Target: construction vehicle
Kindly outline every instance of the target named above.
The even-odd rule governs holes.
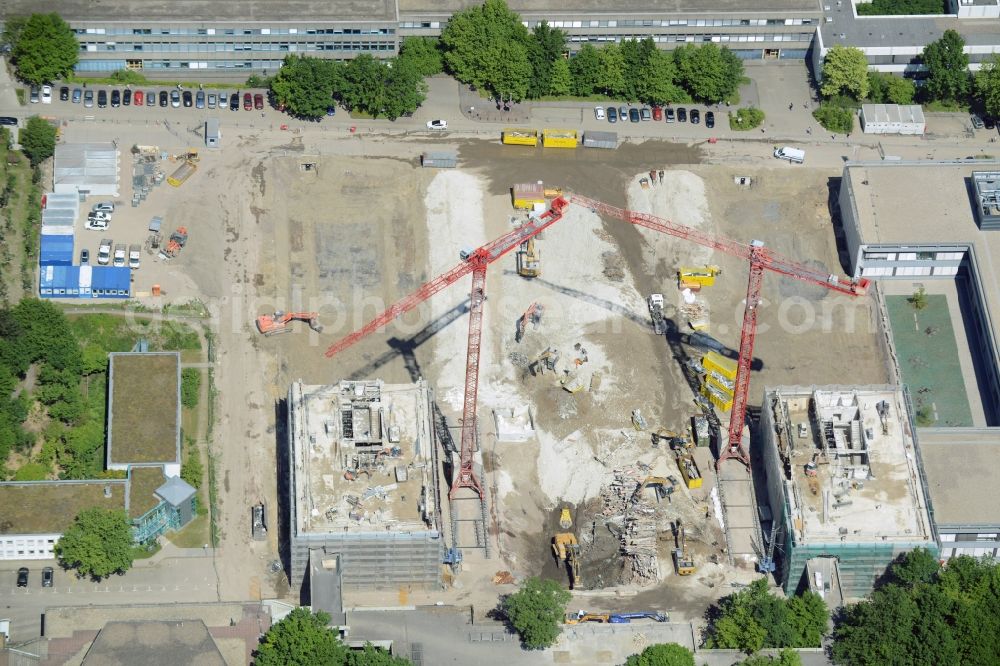
[[[572,518],[570,509],[568,506],[562,508],[560,515],[559,524],[561,529],[567,530],[572,527]]]
[[[516,269],[519,276],[527,278],[534,278],[541,276],[540,265],[540,253],[535,246],[535,239],[531,238],[522,243],[516,254]]]
[[[159,258],[167,260],[174,258],[178,255],[180,251],[186,244],[188,237],[187,228],[182,226],[177,228],[170,236],[166,246],[159,251]]]
[[[536,359],[528,366],[533,376],[544,375],[546,371],[555,372],[557,364],[560,359],[560,354],[557,349],[549,347],[536,357]]]
[[[655,492],[658,501],[669,497],[674,493],[677,482],[673,476],[664,477],[648,476],[637,487],[635,493],[635,497],[639,497],[648,488],[652,488]]]
[[[674,431],[662,427],[651,433],[652,446],[656,447],[662,442],[667,444],[671,450],[677,451],[691,447],[690,443],[686,436],[678,434]]]
[[[591,613],[581,610],[576,613],[570,613],[566,615],[566,624],[574,625],[588,622],[607,623],[611,622],[611,614],[607,613]]]
[[[664,308],[664,298],[662,294],[652,294],[648,297],[647,302],[652,322],[654,333],[661,336],[665,331]]]
[[[574,589],[579,582],[580,577],[579,568],[579,557],[581,550],[580,546],[575,535],[567,532],[554,535],[552,539],[552,548],[553,554],[560,565],[565,564],[569,578],[569,588]]]
[[[697,267],[681,267],[678,271],[678,285],[680,289],[689,288],[693,290],[699,290],[701,287],[713,285],[716,277],[722,273],[721,267],[713,265],[708,265]]]
[[[609,623],[616,624],[630,623],[634,619],[649,619],[661,623],[669,621],[669,616],[665,613],[658,611],[638,611],[636,612],[614,613],[610,614]]]
[[[195,162],[190,160],[186,160],[167,178],[167,182],[172,186],[179,187],[197,171],[197,166]]]
[[[194,149],[189,149],[186,152],[170,156],[172,160],[181,161],[185,161],[196,162],[200,161],[200,157],[198,151]]]
[[[529,307],[518,320],[516,328],[515,338],[515,342],[520,343],[524,336],[529,322],[531,323],[536,330],[540,324],[544,310],[544,306],[536,302],[531,304]]]
[[[693,489],[700,488],[703,483],[703,478],[692,455],[685,451],[677,451],[677,464],[683,478],[688,489]]]
[[[261,541],[266,540],[267,531],[266,522],[266,507],[263,501],[251,506],[252,532],[252,536],[254,540]]]
[[[677,574],[681,576],[686,576],[694,574],[697,570],[693,560],[688,552],[686,544],[686,534],[685,529],[680,520],[676,525],[676,532],[677,546],[674,552],[674,560]]]
[[[256,320],[256,324],[259,332],[268,337],[288,332],[292,330],[288,324],[294,320],[298,320],[306,322],[312,330],[318,333],[322,332],[323,328],[318,321],[318,312],[292,312],[288,313],[280,311],[276,311],[273,315],[261,315]]]

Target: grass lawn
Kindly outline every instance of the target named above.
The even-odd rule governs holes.
[[[179,531],[166,533],[166,536],[174,545],[180,548],[201,548],[207,543],[211,543],[210,534],[210,527],[209,514],[195,516],[189,524]],[[204,493],[199,490],[198,499],[199,505],[204,505]]]

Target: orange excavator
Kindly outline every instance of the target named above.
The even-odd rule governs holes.
[[[271,315],[261,315],[256,320],[256,324],[260,333],[266,336],[271,336],[292,331],[289,322],[297,320],[306,322],[312,330],[318,333],[322,332],[323,328],[318,321],[318,313],[314,312],[296,312],[286,313],[282,311],[278,311]]]

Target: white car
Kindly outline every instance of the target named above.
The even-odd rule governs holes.
[[[91,230],[105,230],[110,226],[110,221],[106,218],[90,218],[89,217],[84,229]]]
[[[92,212],[102,212],[110,214],[114,212],[115,208],[115,204],[112,202],[101,202],[96,204],[92,208]]]
[[[427,122],[426,126],[428,130],[447,130],[448,126],[447,121],[439,119],[435,119]]]
[[[43,85],[41,89],[41,102],[47,104],[52,104],[52,87],[49,85]]]
[[[605,113],[605,109],[601,106],[596,106],[594,110],[596,119],[599,120],[605,120],[606,116]]]

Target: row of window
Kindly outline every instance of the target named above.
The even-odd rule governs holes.
[[[889,261],[960,261],[964,258],[965,252],[937,252],[931,251],[909,252],[885,252],[865,251],[864,256],[866,261],[874,260]]]
[[[726,34],[722,35],[696,34],[654,35],[585,35],[571,36],[568,41],[575,44],[590,43],[602,43],[619,42],[626,39],[641,39],[650,38],[656,43],[736,43],[759,42],[809,42],[812,38],[812,33],[785,33],[769,34],[763,33],[761,34]]]
[[[81,51],[90,52],[163,52],[198,53],[253,51],[303,52],[311,51],[395,51],[395,42],[346,41],[323,43],[309,42],[295,43],[282,42],[260,43],[202,43],[198,44],[154,42],[150,43],[116,42],[103,42],[99,43],[85,42],[80,45]]]
[[[784,25],[790,26],[803,25],[813,25],[815,20],[810,18],[796,19],[677,19],[595,20],[551,21],[549,25],[555,28],[569,29],[573,28],[622,27],[677,27],[681,26],[700,27],[729,27],[752,26],[758,27]],[[523,23],[531,29],[542,21],[527,21]],[[400,25],[405,28],[405,23]]]
[[[12,538],[0,539],[0,559],[18,559],[40,555],[51,555],[55,543],[55,539],[45,539],[23,538]]]
[[[295,28],[191,28],[164,27],[160,28],[113,28],[77,28],[73,30],[78,35],[156,35],[179,36],[211,36],[220,35],[225,36],[284,35],[395,35],[395,28],[329,28],[317,29]]]

